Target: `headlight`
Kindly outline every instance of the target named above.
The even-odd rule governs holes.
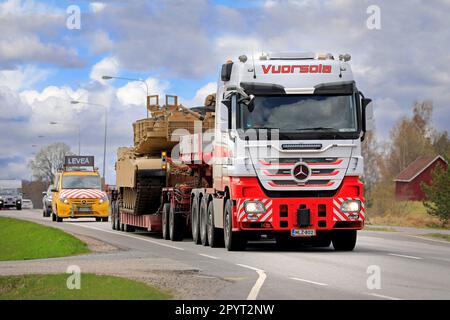
[[[247,201],[244,206],[244,210],[248,213],[263,213],[266,211],[265,207],[263,203],[258,201]]]
[[[108,201],[109,200],[107,195],[104,196],[104,197],[100,199],[99,203],[101,204]]]
[[[361,204],[359,200],[346,200],[348,201],[344,201],[341,205],[341,211],[346,212],[359,212],[361,207]]]
[[[59,200],[65,204],[68,204],[69,203],[67,199],[68,198],[62,197],[60,197]]]

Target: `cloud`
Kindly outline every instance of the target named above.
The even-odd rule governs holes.
[[[43,63],[63,67],[79,67],[85,63],[78,55],[77,51],[66,43],[61,43],[62,35],[65,31],[65,22],[66,16],[63,10],[33,1],[9,0],[0,4],[0,29],[2,33],[0,40],[0,68],[12,68],[23,63],[27,64],[38,63]]]
[[[91,2],[90,4],[89,2],[89,7],[90,11],[94,13],[98,13],[104,10],[106,6],[106,4],[102,2]]]
[[[19,67],[15,69],[5,70],[0,70],[0,86],[5,86],[13,90],[29,89],[34,85],[46,79],[49,75],[49,71],[32,65],[19,66]]]
[[[121,104],[126,105],[141,105],[145,106],[146,102],[146,88],[143,82],[137,81],[132,81],[117,90],[117,97]],[[165,95],[166,91],[169,87],[169,83],[168,82],[153,78],[149,78],[145,80],[148,87],[149,95],[158,95],[161,97]]]
[[[115,76],[118,74],[119,68],[119,64],[116,58],[112,57],[106,57],[97,63],[93,66],[90,75],[91,80],[96,80],[100,82],[104,83],[108,80],[104,80],[103,81],[102,76],[106,75],[111,76]]]
[[[217,89],[217,83],[215,82],[210,82],[203,86],[199,89],[197,90],[193,99],[189,100],[184,100],[183,99],[182,104],[190,108],[190,107],[203,106],[204,104],[205,99],[209,94],[216,93]]]

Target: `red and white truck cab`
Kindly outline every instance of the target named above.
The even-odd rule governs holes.
[[[194,241],[201,238],[202,243],[215,246],[223,241],[229,250],[242,249],[248,240],[256,239],[262,234],[271,234],[279,243],[288,243],[300,239],[318,246],[329,246],[332,241],[335,250],[353,250],[356,242],[356,231],[363,228],[365,217],[362,176],[363,172],[363,159],[361,153],[361,145],[366,131],[371,125],[370,99],[366,99],[356,86],[349,63],[350,57],[347,53],[335,59],[331,54],[289,53],[267,53],[254,58],[243,55],[235,62],[229,61],[223,65],[216,95],[215,126],[212,142],[208,146],[204,135],[202,144],[193,136],[181,136],[180,151],[181,158],[186,164],[202,156],[202,162],[212,167],[211,187],[192,189],[192,230]],[[199,150],[198,145],[202,145],[204,150]]]

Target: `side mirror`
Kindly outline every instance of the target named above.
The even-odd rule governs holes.
[[[255,96],[254,95],[250,95],[249,98],[248,102],[246,102],[246,106],[247,106],[249,112],[253,112],[255,107],[254,100],[255,100]]]
[[[363,141],[365,136],[365,133],[373,129],[373,114],[372,103],[372,99],[363,97],[361,100],[361,112],[362,128],[363,134],[361,138],[361,141]]]

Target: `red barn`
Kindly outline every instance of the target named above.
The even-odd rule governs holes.
[[[447,169],[448,165],[442,156],[438,155],[439,156],[423,156],[418,158],[407,166],[395,179],[395,195],[397,200],[412,200],[421,201],[425,199],[425,195],[421,189],[421,183],[431,184],[432,180],[432,173],[436,166],[440,165]]]

